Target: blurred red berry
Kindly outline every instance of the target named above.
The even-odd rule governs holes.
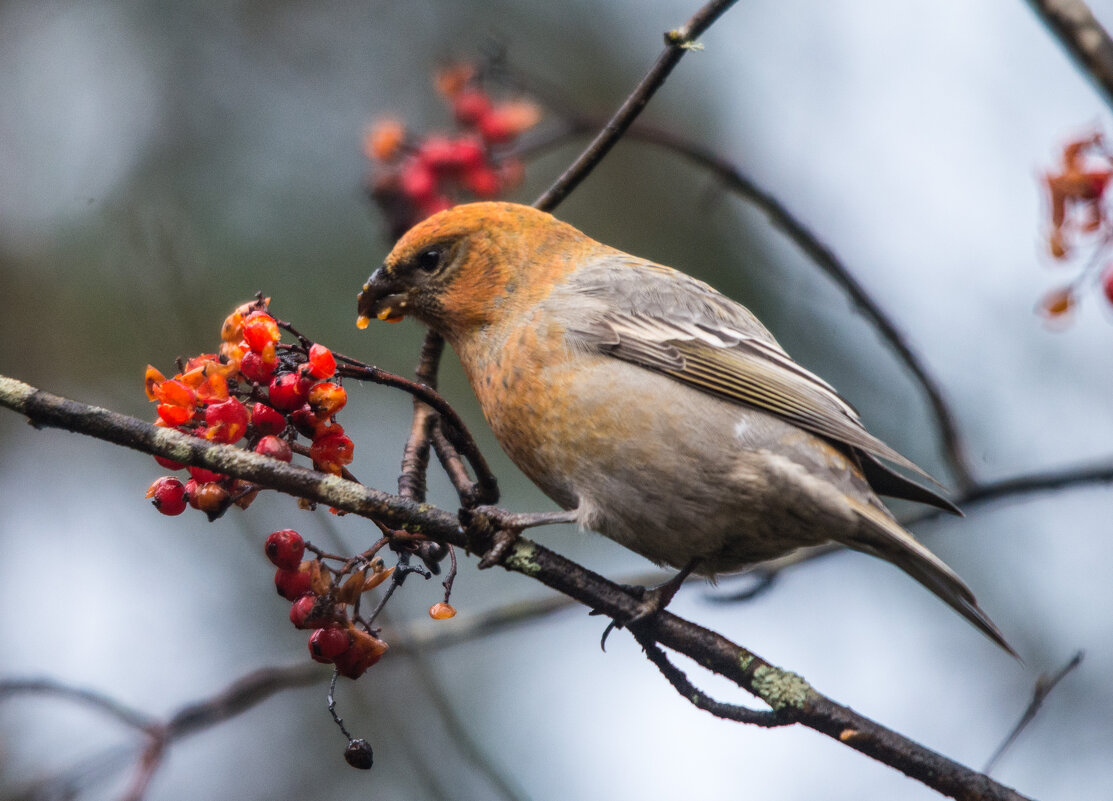
[[[251,408],[251,420],[256,432],[265,435],[277,435],[286,429],[286,418],[270,406],[257,402]]]
[[[256,444],[254,451],[259,454],[285,462],[291,462],[293,453],[289,442],[275,435],[267,435],[259,440]]]
[[[278,594],[289,601],[294,601],[311,591],[311,575],[308,561],[292,569],[280,568],[275,573],[275,584]]]
[[[269,560],[279,568],[290,570],[298,569],[305,551],[305,544],[303,539],[297,531],[287,529],[273,532],[266,539],[264,549]]]
[[[178,478],[170,476],[166,476],[158,479],[149,486],[145,497],[150,498],[156,509],[163,514],[170,516],[181,514],[187,506],[185,486]]]
[[[210,405],[205,412],[205,421],[208,427],[204,434],[206,438],[215,442],[228,444],[236,442],[246,434],[249,418],[249,412],[242,402],[235,398],[229,398],[228,400]]]
[[[1105,267],[1101,280],[1103,293],[1110,304],[1113,304],[1113,262]]]
[[[490,112],[492,105],[490,98],[483,90],[477,88],[463,89],[453,97],[452,102],[454,117],[459,124],[465,126],[474,126],[486,115]]]
[[[310,636],[308,645],[311,656],[315,661],[330,664],[337,658],[349,650],[351,644],[348,630],[333,626],[331,627],[318,629]]]
[[[400,186],[403,193],[414,202],[419,204],[432,199],[437,195],[437,182],[433,171],[423,162],[416,160],[411,160],[403,167],[400,177]]]
[[[491,167],[482,166],[468,171],[463,177],[464,184],[469,191],[480,199],[491,199],[499,196],[502,189],[499,173]]]
[[[196,394],[193,389],[178,379],[172,379],[162,382],[155,388],[154,393],[159,401],[163,404],[192,408],[196,402]]]
[[[269,398],[272,406],[280,410],[289,411],[299,408],[305,404],[312,381],[296,372],[291,372],[276,376],[269,385]]]

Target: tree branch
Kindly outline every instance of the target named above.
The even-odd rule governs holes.
[[[218,445],[116,413],[61,398],[0,375],[0,404],[28,416],[34,426],[64,428],[184,463],[202,466],[231,476],[312,500],[450,545],[467,548],[467,539],[455,516],[434,507],[380,491],[340,478],[297,467],[228,445]],[[717,634],[665,611],[632,627],[639,641],[658,643],[723,676],[767,703],[777,715],[821,732],[954,798],[1021,799],[1019,794],[888,729],[823,696],[799,676],[775,666]],[[613,583],[522,536],[510,549],[503,565],[506,569],[526,575],[615,620],[631,619],[639,610],[640,599]],[[189,731],[193,716],[186,711],[170,722],[175,731]],[[242,696],[238,694],[217,705],[231,713]]]
[[[1082,0],[1027,0],[1033,11],[1057,37],[1073,58],[1080,70],[1092,80],[1108,105],[1113,109],[1113,41]]]
[[[582,180],[592,171],[624,134],[687,51],[696,48],[695,40],[737,1],[735,0],[711,0],[680,28],[665,34],[665,48],[654,65],[592,142],[546,192],[534,201],[534,206],[543,211],[552,212]]]

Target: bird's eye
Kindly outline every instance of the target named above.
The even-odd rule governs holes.
[[[440,265],[442,253],[440,249],[436,248],[431,248],[420,253],[417,257],[416,264],[419,269],[425,272],[434,272]]]

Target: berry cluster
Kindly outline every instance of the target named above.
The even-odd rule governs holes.
[[[1063,149],[1058,171],[1046,173],[1043,178],[1049,196],[1049,217],[1048,246],[1050,254],[1056,261],[1065,263],[1081,248],[1087,247],[1091,250],[1086,264],[1072,281],[1049,292],[1041,299],[1037,309],[1045,319],[1057,324],[1065,321],[1076,306],[1085,282],[1096,278],[1108,302],[1113,305],[1113,260],[1109,259],[1113,238],[1113,221],[1105,201],[1107,189],[1113,176],[1113,153],[1106,147],[1101,133],[1095,133],[1067,143]]]
[[[296,449],[309,456],[317,470],[340,475],[353,458],[354,444],[334,417],[348,400],[343,386],[330,380],[336,372],[336,360],[329,349],[318,344],[282,345],[280,324],[267,312],[267,300],[261,298],[239,307],[223,322],[219,352],[196,356],[181,364],[179,373],[168,379],[152,365],[146,369],[145,386],[148,399],[157,403],[157,423],[214,442],[232,444],[242,441],[257,452],[289,463]],[[234,503],[246,508],[258,493],[255,486],[204,468],[189,466],[187,482],[168,475],[155,481],[146,493],[159,511],[168,515],[181,514],[188,504],[216,519]],[[158,463],[170,470],[184,469],[182,464],[157,456]],[[299,434],[310,441],[308,448],[297,444]]]
[[[386,569],[381,558],[345,560],[339,569],[331,568],[319,551],[316,559],[304,560],[307,544],[297,532],[289,529],[272,532],[266,540],[264,550],[268,558],[276,567],[275,586],[279,595],[292,603],[289,614],[291,622],[298,629],[312,630],[308,642],[310,655],[315,661],[334,665],[339,674],[354,680],[377,662],[388,649],[388,645],[373,633],[369,623],[359,617],[359,603],[363,594],[376,587],[392,575],[394,568]]]
[[[472,64],[455,64],[438,71],[436,78],[437,89],[450,105],[459,130],[454,134],[431,135],[420,139],[409,134],[402,123],[393,119],[381,121],[370,128],[365,138],[365,153],[378,167],[370,183],[370,194],[388,219],[394,239],[421,219],[454,205],[464,196],[484,200],[502,196],[520,183],[524,174],[522,163],[506,152],[506,147],[539,122],[541,115],[539,107],[527,99],[514,99],[495,102],[483,87],[476,69]]]

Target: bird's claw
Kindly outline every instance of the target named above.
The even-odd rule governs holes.
[[[459,510],[459,519],[466,532],[470,551],[483,554],[477,567],[485,569],[501,564],[511,548],[521,535],[522,527],[516,524],[516,515],[494,506],[478,506]]]

